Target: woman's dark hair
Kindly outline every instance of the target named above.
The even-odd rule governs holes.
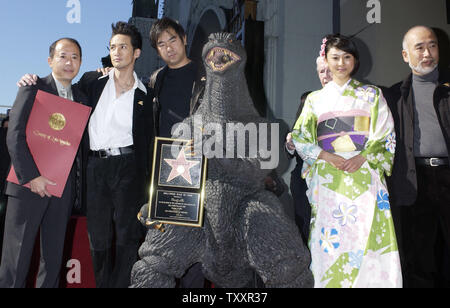
[[[351,41],[351,39],[345,36],[337,34],[333,34],[335,35],[330,35],[326,36],[326,40],[327,38],[325,53],[326,51],[326,58],[331,48],[335,48],[343,51],[352,55],[355,59],[355,66],[353,70],[350,75],[353,76],[358,70],[360,65],[359,54],[355,44]]]
[[[50,45],[52,46],[49,47],[49,56],[52,60],[53,59],[56,47],[56,46],[60,41],[65,40],[69,41],[76,45],[78,47],[80,54],[80,59],[82,59],[82,49],[78,41],[72,38],[70,38],[64,37],[66,38],[61,38],[56,41]]]
[[[177,22],[167,17],[163,17],[163,18],[156,21],[152,26],[150,32],[150,36],[151,46],[156,49],[157,49],[157,43],[158,39],[163,32],[166,31],[170,28],[174,30],[181,40],[183,40],[185,36],[185,32],[182,26]]]
[[[131,43],[133,47],[133,49],[142,49],[142,36],[138,29],[133,25],[125,22],[120,21],[115,24],[116,25],[112,24],[112,36],[111,38],[115,36],[120,34],[129,36],[131,39]]]

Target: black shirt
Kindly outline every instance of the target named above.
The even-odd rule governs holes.
[[[159,137],[171,137],[172,126],[182,121],[189,116],[190,108],[190,101],[193,89],[193,85],[197,75],[197,66],[193,61],[188,64],[178,69],[168,69],[162,81],[159,97],[159,101],[161,108],[159,123]]]

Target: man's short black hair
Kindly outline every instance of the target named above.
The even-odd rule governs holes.
[[[357,50],[356,46],[351,39],[345,36],[339,34],[335,34],[333,35],[329,35],[325,38],[327,39],[325,52],[326,50],[326,58],[331,48],[335,48],[343,51],[352,55],[355,59],[355,65],[353,70],[350,75],[353,76],[358,70],[360,65],[359,54],[358,50]]]
[[[167,17],[163,17],[163,18],[156,21],[152,26],[150,32],[150,36],[151,46],[156,49],[157,49],[157,43],[158,39],[163,32],[168,30],[169,29],[173,29],[182,41],[184,39],[185,35],[185,31],[181,25],[178,22]]]
[[[72,38],[70,38],[64,37],[66,38],[61,38],[56,41],[50,45],[52,46],[49,47],[49,56],[52,60],[53,59],[56,47],[56,46],[60,41],[65,40],[69,41],[76,45],[78,47],[80,54],[80,59],[82,59],[82,49],[78,41]]]
[[[142,36],[138,29],[133,25],[125,22],[120,21],[115,24],[112,24],[112,36],[111,38],[115,36],[120,34],[129,36],[131,39],[131,43],[133,47],[133,49],[142,49]]]

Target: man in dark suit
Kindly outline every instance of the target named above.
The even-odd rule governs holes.
[[[56,184],[40,174],[27,145],[26,138],[26,126],[38,89],[78,102],[86,102],[85,98],[76,88],[71,86],[72,79],[78,74],[81,63],[82,54],[80,45],[75,39],[64,38],[57,41],[50,46],[50,51],[48,62],[53,74],[38,80],[36,85],[19,89],[18,95],[11,111],[7,139],[7,145],[20,185],[7,183],[6,193],[9,197],[7,210],[2,260],[0,270],[0,287],[25,287],[28,271],[36,236],[40,228],[41,244],[41,256],[39,273],[37,279],[36,286],[46,288],[58,286],[66,228],[75,199],[79,200],[81,189],[76,185],[81,183],[76,176],[81,174],[81,167],[79,154],[72,167],[65,189],[61,198],[52,197],[47,190],[47,186]],[[30,182],[31,189],[20,186]]]
[[[96,284],[97,288],[116,287],[127,287],[130,283],[131,268],[138,258],[138,249],[145,231],[136,218],[142,205],[148,201],[152,144],[154,139],[152,95],[138,78],[134,70],[135,61],[140,55],[142,47],[142,38],[137,28],[127,23],[119,22],[112,26],[113,33],[110,42],[110,58],[114,68],[105,76],[97,72],[87,72],[76,85],[88,96],[90,105],[93,109],[87,130],[88,136],[83,144],[83,157],[87,157],[86,184],[87,223]],[[37,75],[26,75],[18,82],[19,86],[32,85]]]
[[[404,286],[409,287],[432,287],[445,286],[441,256],[445,247],[450,247],[450,172],[449,161],[450,139],[450,71],[446,68],[439,68],[439,51],[437,37],[432,29],[422,26],[417,26],[410,29],[404,36],[402,58],[411,67],[411,74],[403,81],[393,86],[385,93],[395,121],[396,139],[396,152],[392,176],[387,178],[391,201],[393,205],[393,215],[401,256]]]
[[[5,218],[6,211],[7,197],[4,193],[7,175],[10,167],[10,159],[6,143],[6,137],[9,119],[9,115],[3,119],[1,123],[0,134],[0,257],[1,259],[2,251],[3,237]]]
[[[112,27],[113,33],[110,42],[110,56],[114,69],[104,76],[96,72],[85,73],[79,83],[80,88],[87,94],[94,110],[88,126],[89,141],[85,148],[90,150],[87,166],[87,223],[94,269],[97,287],[127,287],[130,283],[131,268],[138,258],[138,249],[145,231],[136,218],[140,208],[148,200],[151,157],[151,146],[154,138],[153,131],[153,118],[151,97],[147,94],[147,90],[134,71],[135,60],[141,55],[142,39],[138,30],[131,24],[119,22]]]

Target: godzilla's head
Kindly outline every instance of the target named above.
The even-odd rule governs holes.
[[[204,47],[202,56],[206,69],[217,74],[223,74],[229,71],[239,69],[244,69],[246,61],[246,53],[240,42],[236,39],[234,34],[230,33],[214,33],[209,36],[209,40]]]

